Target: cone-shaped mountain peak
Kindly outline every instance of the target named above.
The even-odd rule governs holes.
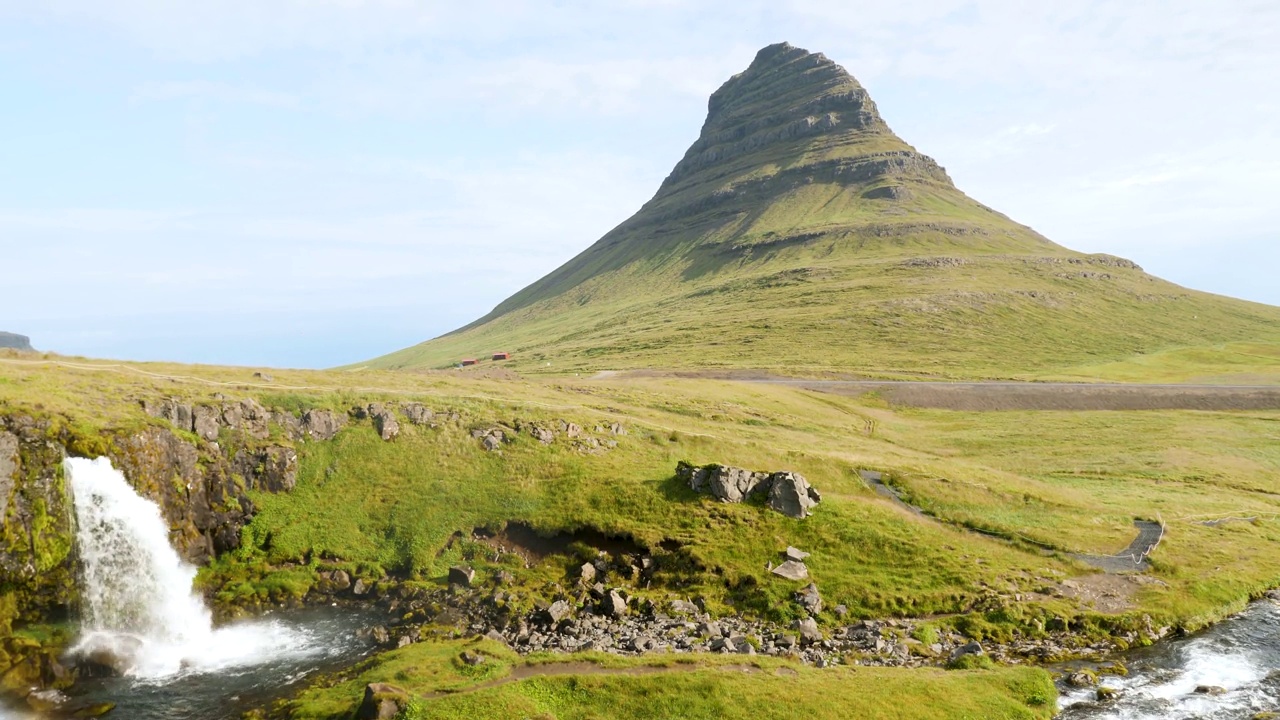
[[[1276,335],[1277,309],[1187,291],[1148,275],[1126,260],[1069,251],[958,191],[942,167],[893,134],[865,89],[844,68],[822,55],[781,42],[761,49],[749,66],[712,93],[701,132],[653,196],[640,210],[564,265],[502,302],[490,314],[453,333],[372,361],[382,367],[445,366],[462,358],[509,350],[525,368],[736,367],[993,376],[1119,357],[1164,347]]]

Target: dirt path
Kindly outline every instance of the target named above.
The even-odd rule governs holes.
[[[743,380],[747,382],[784,385],[833,394],[855,396],[876,392],[891,403],[914,407],[970,411],[1019,410],[1206,410],[1215,411],[1280,409],[1280,386],[1200,385],[1153,385],[1098,383],[974,382],[865,381],[819,381],[769,378]]]
[[[1163,539],[1165,528],[1161,523],[1151,521],[1135,520],[1134,525],[1138,530],[1138,534],[1128,547],[1114,555],[1073,554],[1074,558],[1112,574],[1142,572],[1149,570],[1150,566],[1147,560],[1148,555],[1156,548]]]
[[[1109,574],[1144,572],[1150,569],[1147,558],[1163,539],[1166,527],[1159,522],[1135,520],[1134,525],[1138,530],[1137,536],[1125,549],[1113,555],[1103,555],[1076,553],[1070,555]],[[942,522],[927,514],[921,507],[908,503],[897,489],[885,483],[880,472],[868,470],[858,470],[860,477],[878,494],[911,513],[938,522]],[[991,537],[997,537],[970,528],[970,532]],[[1034,544],[1041,544],[1027,539]]]

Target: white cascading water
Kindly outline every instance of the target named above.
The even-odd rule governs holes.
[[[90,459],[70,458],[64,465],[71,487],[77,521],[77,540],[82,570],[83,623],[81,637],[72,652],[109,664],[126,676],[157,679],[188,672],[201,672],[261,663],[277,658],[307,656],[321,651],[307,637],[274,622],[259,622],[214,629],[210,611],[191,587],[197,570],[182,560],[168,542],[169,530],[156,504],[138,495],[107,458]]]

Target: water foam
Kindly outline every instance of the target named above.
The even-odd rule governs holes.
[[[81,637],[72,650],[75,654],[110,666],[128,677],[158,680],[195,672],[212,672],[253,665],[285,657],[306,657],[324,652],[310,635],[271,621],[247,623],[214,629],[209,609],[191,587],[197,570],[181,559],[169,543],[169,530],[156,504],[138,495],[107,458],[89,459],[72,458],[64,461],[76,508],[78,546],[82,570],[83,623]]]

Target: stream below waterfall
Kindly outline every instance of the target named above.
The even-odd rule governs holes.
[[[1122,658],[1129,670],[1128,676],[1101,675],[1099,685],[1118,690],[1117,699],[1103,703],[1093,702],[1097,692],[1094,688],[1063,691],[1059,720],[1250,720],[1257,712],[1280,712],[1280,605],[1266,599],[1253,604],[1243,612],[1192,636],[1162,641],[1150,647],[1132,651]],[[1214,693],[1197,692],[1199,686]]]
[[[324,607],[282,612],[216,630],[231,644],[252,636],[270,639],[277,644],[250,643],[256,650],[210,664],[199,663],[175,674],[156,678],[117,677],[79,681],[70,693],[73,706],[108,701],[117,705],[107,717],[137,720],[223,720],[240,717],[241,713],[295,692],[317,673],[330,672],[349,666],[372,649],[371,641],[356,638],[356,630],[374,623],[375,614],[345,609]]]
[[[332,607],[289,611],[215,627],[209,608],[193,586],[197,568],[184,561],[169,543],[169,528],[156,504],[138,494],[108,459],[69,458],[64,462],[75,510],[75,531],[80,570],[79,636],[67,652],[76,661],[112,670],[110,677],[79,681],[54,705],[66,712],[100,703],[113,703],[112,716],[140,720],[224,720],[283,695],[312,674],[348,666],[373,648],[371,641],[359,638],[357,630],[373,623],[374,613]]]

